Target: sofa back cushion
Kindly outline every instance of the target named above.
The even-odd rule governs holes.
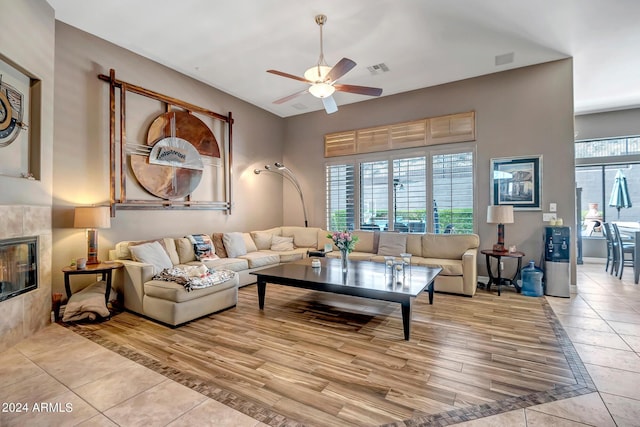
[[[273,234],[268,232],[260,231],[254,231],[250,233],[253,240],[258,250],[266,250],[270,249],[272,242]]]
[[[316,248],[318,244],[318,228],[314,227],[285,226],[284,226],[282,228],[282,236],[293,237],[293,243],[295,247],[312,248]]]
[[[411,254],[415,256],[422,256],[422,234],[407,234],[407,241],[406,252]]]
[[[407,234],[402,233],[386,232],[381,232],[380,235],[378,250],[377,254],[387,256],[399,256],[399,254],[406,252],[407,240]]]
[[[331,245],[331,246],[335,252],[339,249],[333,244],[333,239],[326,237],[329,233],[329,231],[320,229],[317,232],[317,249],[320,250],[324,250],[326,244]]]
[[[372,231],[367,231],[357,230],[352,232],[352,235],[358,237],[358,241],[355,245],[355,251],[360,252],[365,252],[374,254],[378,252],[377,251],[376,233]]]
[[[462,259],[462,255],[469,249],[476,248],[479,246],[479,236],[475,234],[429,234],[422,235],[422,257],[428,258]]]
[[[247,253],[255,252],[259,250],[258,249],[250,233],[242,233],[243,238],[245,245]]]

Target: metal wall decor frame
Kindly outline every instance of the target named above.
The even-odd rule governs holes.
[[[222,210],[231,215],[232,197],[232,157],[233,137],[232,126],[234,122],[231,111],[226,116],[172,97],[129,83],[116,79],[114,69],[110,69],[109,75],[99,74],[98,79],[109,83],[110,122],[109,127],[110,149],[110,195],[111,217],[115,216],[116,210],[155,210],[178,209],[207,210]],[[167,113],[175,106],[189,112],[195,112],[226,123],[227,143],[221,143],[224,156],[224,200],[200,201],[192,200],[189,194],[184,200],[146,199],[128,199],[126,186],[127,174],[126,125],[126,96],[127,92],[157,100],[165,104]],[[116,95],[119,95],[119,115],[116,114]],[[120,177],[119,195],[116,191],[118,172]],[[117,157],[118,147],[117,136],[119,136],[119,158]]]
[[[495,158],[491,159],[491,200],[494,205],[512,205],[515,210],[541,210],[542,186],[542,155],[530,156],[499,158]]]

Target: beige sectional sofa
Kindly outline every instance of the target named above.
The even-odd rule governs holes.
[[[110,259],[122,262],[125,266],[114,276],[114,289],[124,294],[124,308],[173,326],[237,305],[237,287],[255,283],[255,276],[250,273],[259,269],[304,258],[311,251],[317,251],[332,243],[326,230],[310,227],[283,226],[270,229],[245,233],[213,233],[214,245],[221,258],[198,261],[191,240],[184,238],[158,238],[168,256],[168,266],[205,265],[210,268],[231,270],[237,273],[234,278],[212,287],[187,292],[180,284],[152,279],[161,270],[161,266],[132,260],[131,247],[149,242],[119,242],[110,253]],[[359,239],[355,251],[350,254],[350,259],[382,262],[385,255],[398,255],[404,252],[412,254],[412,265],[439,266],[444,269],[435,281],[435,291],[473,296],[475,292],[477,280],[477,251],[479,240],[477,235],[409,234],[373,231],[354,231]],[[335,249],[326,256],[339,257],[339,252]],[[222,244],[214,238],[221,236],[223,240]]]

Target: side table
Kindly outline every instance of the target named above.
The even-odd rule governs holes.
[[[63,268],[62,271],[64,274],[64,281],[67,298],[68,298],[72,295],[70,284],[70,276],[75,275],[101,274],[102,280],[106,282],[105,300],[105,304],[108,304],[109,295],[111,290],[112,276],[113,270],[121,268],[123,265],[117,262],[107,263],[102,262],[97,264],[87,264],[86,269],[78,269],[75,267],[68,266]]]
[[[487,270],[489,275],[489,279],[485,289],[490,290],[492,284],[496,284],[498,287],[498,296],[501,296],[501,288],[503,284],[513,285],[518,293],[521,293],[521,288],[517,283],[516,279],[520,272],[522,264],[522,258],[526,255],[522,252],[517,251],[513,252],[504,251],[504,252],[489,249],[487,250],[481,250],[481,253],[485,255]],[[501,257],[512,258],[517,258],[517,269],[512,278],[503,278],[501,271]],[[493,276],[491,265],[491,258],[495,258],[497,261],[497,276]]]

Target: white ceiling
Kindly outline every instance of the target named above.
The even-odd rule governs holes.
[[[333,65],[345,56],[359,64],[341,79],[339,83],[381,87],[384,96],[458,80],[567,57],[574,57],[575,110],[577,114],[635,107],[640,106],[640,1],[636,0],[239,0],[230,1],[199,0],[47,0],[55,9],[57,19],[144,56],[283,117],[323,109],[321,101],[306,93],[284,104],[276,105],[272,101],[305,89],[305,83],[266,73],[267,68],[301,76],[306,69],[317,63],[319,54],[319,31],[313,16],[322,13],[328,17],[324,30],[324,54],[329,65]],[[371,97],[335,92],[337,106],[367,100]],[[511,53],[515,54],[513,63],[495,66],[495,56]],[[385,63],[391,71],[371,76],[367,66]],[[138,84],[144,85],[144,76],[140,76]]]

